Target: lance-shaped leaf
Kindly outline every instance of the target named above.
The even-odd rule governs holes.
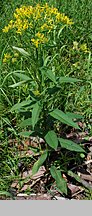
[[[2,118],[5,123],[10,126],[11,126],[11,123],[8,118]]]
[[[65,82],[63,83],[72,83],[78,82],[82,81],[76,78],[68,77],[60,77],[59,82],[61,83]]]
[[[27,81],[32,79],[26,75],[22,73],[15,73],[13,74],[22,80]]]
[[[61,138],[59,138],[59,140],[61,147],[67,149],[71,151],[81,152],[85,152],[83,148],[78,144],[77,144],[74,142],[73,141]]]
[[[31,55],[22,48],[17,47],[13,46],[13,49],[16,50],[26,57],[30,56]]]
[[[58,139],[56,133],[52,130],[50,131],[45,135],[45,139],[48,145],[54,149],[57,149],[58,145]]]
[[[66,26],[67,25],[63,25],[60,29],[58,33],[58,37],[57,35],[58,39],[59,37],[62,32],[62,31]],[[65,47],[65,46],[66,45],[62,46]]]
[[[37,102],[34,106],[32,112],[32,124],[33,130],[39,118],[40,113],[41,111],[41,107],[39,103]]]
[[[28,136],[32,135],[33,131],[29,132],[31,131],[22,131],[24,132],[20,132],[19,135],[25,137],[30,137]]]
[[[62,111],[58,109],[56,109],[50,113],[51,116],[65,124],[66,124],[75,128],[80,129],[78,125],[76,124],[78,123],[73,122],[71,118],[69,118],[69,116]]]
[[[47,70],[45,73],[48,78],[53,82],[56,83],[56,79],[54,74],[51,70]]]
[[[30,100],[25,100],[21,102],[14,105],[11,109],[11,111],[14,111],[19,109],[30,104],[32,101]]]
[[[32,169],[32,173],[33,175],[37,173],[39,169],[45,161],[48,155],[46,150],[41,156],[34,164]]]
[[[84,117],[82,115],[74,113],[68,112],[66,112],[67,116],[69,116],[69,118],[74,119],[82,119]]]
[[[60,170],[57,170],[55,166],[51,166],[50,171],[52,176],[55,180],[58,188],[60,191],[66,194],[67,194],[67,182],[62,178]]]
[[[24,84],[26,81],[22,80],[24,81],[21,81],[17,83],[15,83],[9,86],[10,87],[14,88],[17,87],[18,87]]]
[[[70,169],[68,172],[68,175],[76,179],[76,182],[77,180],[80,184],[81,180],[81,179],[77,174],[73,173]]]
[[[29,118],[24,120],[19,124],[19,127],[23,128],[24,127],[31,126],[32,124],[32,120],[33,119]]]

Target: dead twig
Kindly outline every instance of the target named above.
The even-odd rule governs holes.
[[[92,176],[90,175],[83,174],[79,172],[78,175],[79,175],[81,179],[85,180],[90,181],[92,182]]]

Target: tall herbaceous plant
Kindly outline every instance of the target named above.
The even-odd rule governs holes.
[[[67,151],[73,151],[79,153],[84,152],[80,145],[75,143],[72,141],[62,138],[59,129],[61,125],[67,125],[75,128],[79,130],[80,129],[78,125],[74,120],[75,119],[81,118],[81,116],[76,114],[70,113],[69,112],[65,113],[61,110],[61,105],[62,101],[56,98],[57,94],[62,91],[62,85],[66,82],[69,86],[69,83],[82,82],[80,80],[66,76],[60,76],[57,72],[56,67],[52,65],[55,58],[58,58],[57,48],[59,43],[60,49],[60,40],[63,36],[63,29],[70,28],[73,23],[74,22],[64,14],[59,12],[57,8],[50,6],[47,3],[43,5],[38,4],[34,6],[22,6],[16,9],[13,15],[13,19],[9,23],[8,25],[3,28],[3,32],[15,35],[15,38],[18,38],[18,45],[14,47],[14,41],[12,47],[15,53],[16,50],[16,59],[18,54],[23,56],[24,66],[24,70],[15,71],[11,73],[14,78],[14,83],[9,87],[14,88],[18,88],[22,85],[23,90],[28,89],[28,94],[26,98],[22,100],[16,104],[11,108],[11,112],[16,112],[22,114],[22,119],[19,128],[21,128],[20,136],[30,137],[31,136],[38,136],[44,140],[44,147],[43,144],[39,150],[40,158],[34,163],[32,171],[34,175],[43,163],[46,165],[46,169],[50,172],[53,178],[55,179],[58,189],[67,195],[67,185],[66,181],[62,176],[60,166],[55,166],[55,161],[51,160],[50,164],[49,162],[50,158],[53,151],[57,152],[58,148],[62,153],[62,148],[67,149]],[[4,56],[3,63],[7,62],[12,56],[7,52]]]

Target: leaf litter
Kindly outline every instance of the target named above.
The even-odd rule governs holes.
[[[49,182],[48,179],[48,175],[46,172],[45,166],[41,166],[37,173],[34,175],[32,175],[32,165],[28,166],[28,169],[24,169],[20,171],[19,178],[12,182],[10,189],[10,193],[12,194],[12,198],[7,197],[7,199],[16,199],[21,200],[25,199],[29,200],[56,200],[79,199],[83,199],[85,196],[85,188],[92,190],[92,137],[89,137],[88,131],[86,131],[82,132],[82,133],[75,129],[72,129],[71,131],[65,134],[66,138],[70,139],[77,143],[80,143],[87,148],[87,154],[82,164],[79,164],[75,166],[74,163],[71,167],[71,170],[80,178],[80,182],[76,181],[74,181],[75,177],[75,176],[71,177],[63,173],[63,177],[67,183],[68,190],[68,194],[69,195],[65,196],[57,189],[55,181],[52,180],[51,175],[49,178]],[[45,142],[42,138],[36,137],[30,137],[30,139],[24,139],[26,140],[20,142],[20,144],[15,140],[9,139],[9,144],[10,146],[15,145],[18,150],[20,159],[24,157],[31,158],[29,157],[39,158],[39,154],[36,150],[35,152],[34,149],[38,149],[40,145],[42,146]],[[85,124],[84,124],[80,122],[78,124],[82,129],[85,128]],[[51,184],[49,188],[48,190],[48,184],[51,180]],[[21,184],[19,183],[19,179],[21,179]],[[1,197],[2,200],[5,197]],[[56,152],[58,155],[58,150]]]

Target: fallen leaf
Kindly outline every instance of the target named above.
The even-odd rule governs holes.
[[[70,190],[71,196],[72,197],[73,197],[78,194],[84,191],[84,189],[78,186],[68,183],[67,185]]]
[[[80,178],[85,180],[90,181],[92,182],[92,175],[88,175],[81,173],[79,173]]]
[[[31,186],[26,184],[21,188],[21,192],[24,191],[25,191]]]
[[[46,171],[45,167],[43,166],[42,165],[39,169],[39,170],[36,174],[32,176],[32,169],[31,169],[28,171],[23,172],[22,176],[23,178],[24,179],[28,177],[30,177],[31,180],[35,180],[43,176]]]
[[[16,181],[11,184],[11,188],[16,188],[18,184],[18,181]]]
[[[26,156],[34,155],[34,152],[32,150],[28,150],[26,153]]]

